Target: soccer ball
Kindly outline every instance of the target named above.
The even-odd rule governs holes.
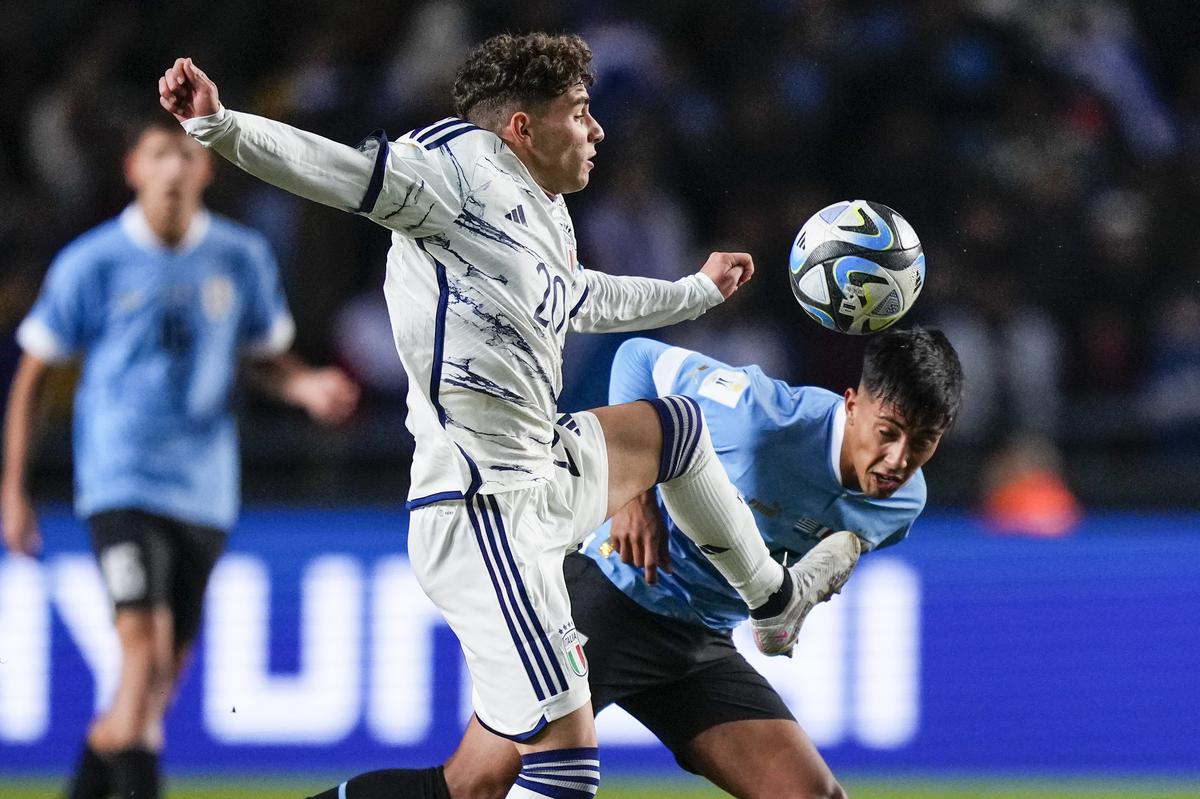
[[[860,200],[838,202],[821,210],[805,223],[794,240],[790,255],[790,282],[794,295],[806,313],[825,327],[838,332],[859,335],[877,332],[893,324],[911,308],[920,293],[925,277],[925,260],[920,242],[912,227],[897,212],[882,204]]]

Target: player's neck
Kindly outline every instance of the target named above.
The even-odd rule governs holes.
[[[138,204],[151,231],[161,242],[170,247],[177,247],[184,241],[199,206],[195,204],[139,200]]]
[[[850,447],[846,438],[844,436],[838,459],[839,478],[843,487],[857,491],[861,491],[861,487],[858,480],[857,473],[854,466],[853,456]]]
[[[531,164],[530,160],[523,158],[518,153],[518,158],[525,167],[530,177],[537,188],[551,201],[557,200],[558,194],[551,191],[545,187],[545,183],[540,178],[534,164]]]
[[[540,174],[536,160],[530,150],[520,142],[504,136],[502,132],[497,134],[513,153],[521,163],[535,187],[540,191],[551,201],[556,201],[558,194],[546,188],[546,182]]]

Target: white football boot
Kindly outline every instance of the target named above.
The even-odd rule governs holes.
[[[861,551],[859,537],[850,531],[840,531],[827,536],[788,569],[794,582],[791,600],[782,612],[768,619],[750,619],[757,648],[766,655],[790,655],[805,618],[814,606],[838,593],[857,564]]]

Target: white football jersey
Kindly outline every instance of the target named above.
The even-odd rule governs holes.
[[[189,133],[251,173],[302,196],[366,215],[393,231],[385,287],[396,346],[410,380],[408,427],[416,441],[409,505],[413,507],[478,491],[491,494],[543,481],[554,467],[551,453],[562,375],[562,350],[567,330],[599,332],[649,329],[696,317],[723,299],[713,282],[699,273],[674,282],[632,277],[617,277],[584,269],[578,264],[573,224],[562,196],[548,197],[514,153],[494,134],[452,117],[389,142],[379,133],[356,150],[263,118],[225,110],[184,123]]]

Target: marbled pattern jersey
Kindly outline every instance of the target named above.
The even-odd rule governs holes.
[[[457,118],[445,119],[390,141],[380,133],[353,149],[263,118],[224,110],[184,123],[190,133],[247,171],[302,196],[366,215],[393,232],[385,288],[396,346],[409,378],[408,427],[416,441],[409,506],[461,496],[472,489],[490,493],[524,487],[546,479],[554,467],[551,453],[562,375],[562,353],[567,330],[596,332],[653,329],[696,317],[722,300],[710,279],[698,274],[674,282],[603,274],[580,267],[573,223],[562,196],[548,196],[501,138]]]

